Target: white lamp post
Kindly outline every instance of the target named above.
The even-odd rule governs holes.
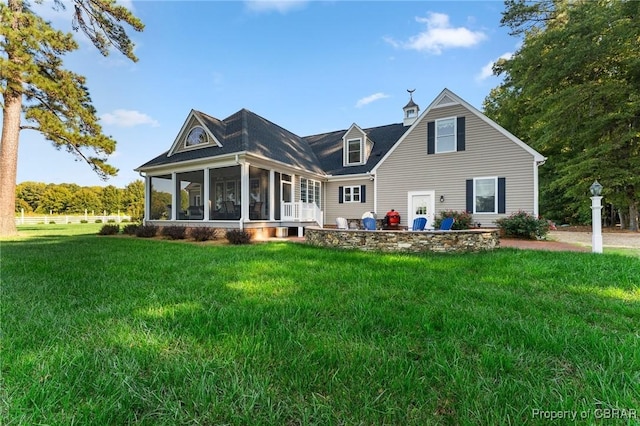
[[[601,195],[603,187],[596,179],[590,188],[592,204],[591,206],[592,212],[592,253],[603,253],[603,245],[601,223],[601,211],[602,207],[601,202],[602,197]]]

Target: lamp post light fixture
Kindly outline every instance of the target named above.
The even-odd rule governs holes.
[[[590,188],[592,204],[591,206],[592,212],[592,253],[603,253],[603,245],[601,223],[601,212],[602,206],[601,202],[602,198],[601,194],[603,187],[596,179]]]

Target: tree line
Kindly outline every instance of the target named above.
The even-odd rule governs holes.
[[[640,202],[640,1],[507,0],[501,24],[510,28],[511,34],[522,38],[522,45],[510,59],[499,61],[494,67],[494,74],[504,77],[503,82],[491,91],[484,103],[484,113],[549,158],[540,170],[540,211],[548,218],[564,223],[590,223],[591,214],[587,197],[591,183],[596,179],[604,186],[603,199],[616,211],[622,228],[638,230]]]
[[[135,220],[141,219],[144,214],[144,181],[136,180],[122,188],[118,188],[112,185],[104,186],[81,186],[72,183],[50,184],[29,181],[20,183],[16,187],[16,196],[15,211],[28,213],[57,214],[82,214],[86,211],[100,213],[115,214],[119,212],[127,214]]]

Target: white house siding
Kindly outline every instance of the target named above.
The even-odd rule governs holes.
[[[435,208],[436,217],[441,210],[466,211],[466,180],[481,177],[506,177],[506,214],[473,214],[474,222],[479,222],[484,226],[494,225],[495,220],[518,210],[523,210],[534,213],[534,160],[533,156],[501,133],[462,106],[456,105],[431,110],[384,161],[377,170],[378,215],[393,208],[401,213],[402,225],[407,225],[407,191],[435,191]],[[466,142],[465,151],[427,155],[427,123],[436,119],[465,116]],[[443,194],[445,201],[441,203],[440,198]]]
[[[335,218],[340,217],[355,219],[361,218],[364,212],[370,211],[374,211],[374,187],[373,182],[367,178],[363,178],[345,181],[330,181],[325,184],[325,224],[330,225],[335,225]],[[365,203],[339,203],[339,186],[359,186],[366,185],[366,194]]]

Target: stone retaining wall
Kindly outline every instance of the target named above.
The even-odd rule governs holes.
[[[474,252],[486,250],[492,250],[499,247],[499,233],[497,229],[484,229],[437,231],[406,231],[378,230],[374,231],[358,230],[343,230],[312,227],[306,227],[305,232],[305,239],[308,244],[316,246],[350,249],[358,249],[366,251],[395,252]]]

